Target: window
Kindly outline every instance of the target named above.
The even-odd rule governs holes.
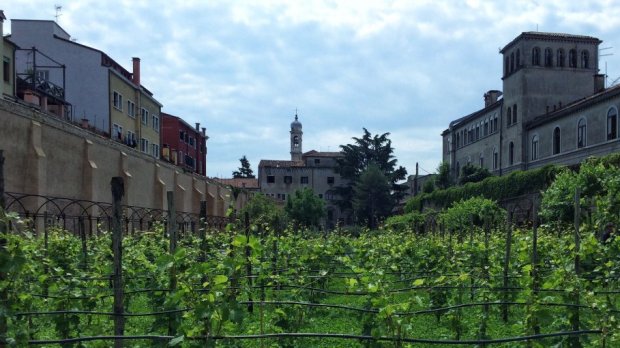
[[[559,67],[564,67],[565,65],[565,53],[563,49],[559,49],[557,50],[556,65]]]
[[[127,102],[127,115],[133,118],[135,118],[135,103],[129,100]]]
[[[476,125],[475,132],[475,137],[477,141],[480,137],[480,129],[479,125]]]
[[[517,49],[516,52],[516,68],[517,70],[520,66],[520,49]]]
[[[308,176],[302,176],[300,179],[300,183],[303,184],[307,184],[309,183]]]
[[[498,119],[497,115],[495,115],[493,121],[493,130],[494,132],[498,130]]]
[[[493,153],[493,169],[498,169],[499,165],[499,158],[497,150],[497,148],[494,148]]]
[[[514,64],[515,56],[514,58],[514,53],[515,52],[511,53],[510,58],[510,72],[512,73],[514,70]]]
[[[134,148],[137,146],[136,137],[136,133],[133,132],[128,130],[127,133],[126,139],[125,140],[125,144],[131,147],[135,147]]]
[[[510,71],[510,60],[508,56],[506,56],[505,61],[505,76],[509,75]]]
[[[293,145],[295,148],[299,147],[299,138],[296,134],[293,138]]]
[[[550,48],[546,48],[545,50],[544,61],[544,65],[547,67],[551,67],[552,65],[552,49]]]
[[[123,130],[122,126],[121,126],[117,124],[113,124],[112,137],[112,139],[120,141],[122,140],[122,136]]]
[[[147,125],[148,125],[148,117],[149,113],[147,109],[143,108],[141,108],[141,118],[142,124]]]
[[[489,134],[489,122],[485,120],[484,125],[484,131],[483,135],[486,136]]]
[[[161,157],[159,156],[160,152],[160,148],[158,144],[153,144],[151,145],[152,149],[152,156],[156,158],[157,158]]]
[[[460,141],[460,133],[457,133],[456,136],[456,147],[459,148],[461,146]]]
[[[152,117],[152,125],[153,129],[157,131],[158,132],[160,131],[159,118],[157,115],[153,114]]]
[[[316,158],[314,160],[314,164],[320,164],[320,159]]]
[[[3,57],[3,78],[5,82],[9,83],[11,82],[11,78],[10,59],[7,57]]]
[[[327,183],[331,185],[332,184],[334,184],[334,177],[327,177]]]
[[[612,140],[617,138],[617,117],[618,113],[616,108],[610,108],[607,114],[607,140]]]
[[[122,96],[121,94],[115,91],[113,93],[113,106],[117,109],[121,111],[122,111],[122,104],[123,106]]]
[[[482,153],[480,153],[479,158],[479,166],[482,168],[484,165],[484,158]]]
[[[553,154],[555,155],[560,153],[561,137],[560,127],[556,127],[553,132]]]
[[[512,123],[512,109],[509,107],[508,106],[507,113],[507,126],[510,126]]]
[[[583,50],[581,53],[581,68],[587,69],[588,67],[589,69],[589,53],[587,50]]]
[[[185,135],[184,131],[181,130],[179,133],[180,135],[180,140],[183,141],[184,141],[185,137]]]
[[[577,148],[582,148],[586,146],[587,144],[587,127],[585,118],[581,118],[578,122],[577,129]]]
[[[513,112],[513,117],[512,124],[518,123],[517,122],[517,106],[515,103],[513,106],[512,114]]]
[[[194,146],[194,138],[190,136],[189,137],[189,141],[188,143],[190,146]]]
[[[321,199],[323,199],[323,194],[318,194],[318,197]]]
[[[37,80],[49,81],[49,70],[37,70],[36,72],[36,76]]]
[[[140,149],[142,152],[147,153],[148,153],[149,149],[149,141],[147,139],[143,138],[141,138]]]
[[[329,201],[333,200],[335,199],[335,195],[333,191],[327,191],[325,194],[325,199]]]
[[[540,64],[540,48],[536,47],[532,49],[532,65],[535,66],[539,66]]]
[[[292,182],[292,176],[284,176],[284,183],[287,184],[291,184]]]
[[[275,176],[271,175],[268,175],[267,178],[267,183],[275,183]]]
[[[569,58],[568,56],[569,62],[569,67],[574,68],[578,67],[577,66],[577,56],[576,51],[575,49],[571,49],[569,52]]]
[[[532,138],[531,145],[531,160],[536,160],[538,159],[539,147],[539,139],[538,135],[534,135]]]
[[[514,164],[514,144],[515,143],[511,142],[509,144],[509,164],[512,165]]]

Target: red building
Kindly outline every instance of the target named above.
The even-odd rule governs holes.
[[[161,133],[162,155],[163,159],[187,170],[202,175],[206,175],[206,159],[207,151],[206,142],[208,138],[205,132],[207,128],[200,129],[200,123],[196,123],[195,127],[193,127],[179,117],[161,112]]]

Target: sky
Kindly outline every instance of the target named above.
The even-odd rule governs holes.
[[[177,1],[125,0],[121,1],[61,0],[12,0],[0,5],[6,16],[4,33],[10,33],[10,19],[35,19],[56,20],[79,43],[101,50],[131,72],[131,57],[141,57],[141,82],[163,106],[161,111],[181,117],[191,124],[198,122],[208,130],[207,176],[228,178],[240,165],[239,158],[247,156],[256,175],[260,159],[290,160],[289,131],[296,112],[303,125],[303,151],[339,151],[340,145],[353,143],[352,137],[362,137],[364,127],[374,135],[389,132],[397,161],[413,175],[418,161],[421,175],[434,172],[441,161],[441,133],[451,121],[484,107],[483,95],[487,90],[502,89],[502,58],[498,51],[523,31],[540,31],[595,36],[602,40],[599,65],[602,73],[607,73],[609,85],[620,77],[620,1],[521,0],[517,1],[362,0],[278,0],[230,1],[191,0]]]

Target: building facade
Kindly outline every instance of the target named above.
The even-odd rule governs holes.
[[[15,97],[15,68],[14,64],[15,60],[15,53],[16,45],[6,38],[4,37],[3,28],[4,21],[6,18],[3,11],[0,9],[0,57],[2,60],[2,79],[0,82],[0,96],[4,98],[6,96],[10,98]]]
[[[449,162],[453,177],[458,177],[461,167],[468,163],[489,169],[493,173],[500,175],[516,170],[525,170],[553,163],[570,165],[578,163],[588,156],[600,155],[619,150],[618,137],[618,109],[620,102],[618,86],[605,88],[604,76],[599,74],[598,57],[598,47],[602,41],[594,37],[578,35],[535,32],[524,32],[509,43],[501,50],[503,65],[503,91],[491,90],[484,94],[485,104],[484,108],[453,121],[443,133],[443,162]]]
[[[66,117],[72,121],[81,123],[88,128],[157,158],[160,157],[160,117],[162,105],[155,99],[150,91],[140,84],[140,60],[133,57],[133,72],[128,71],[102,51],[75,42],[68,33],[53,21],[43,20],[26,20],[12,19],[10,40],[26,50],[32,49],[43,53],[46,57],[67,67],[61,71],[57,69],[49,69],[44,65],[38,64],[32,54],[19,55],[16,64],[17,75],[31,76],[58,86],[62,85],[64,90],[64,98],[71,106],[71,114]]]
[[[320,198],[324,200],[327,211],[324,226],[328,229],[334,228],[337,223],[350,223],[350,217],[335,204],[338,197],[335,188],[346,184],[335,170],[337,166],[337,160],[342,154],[338,152],[321,152],[313,150],[304,153],[302,150],[303,138],[302,126],[296,114],[295,119],[291,124],[290,137],[290,160],[261,160],[259,164],[258,177],[260,192],[274,199],[282,204],[297,190],[309,188]]]
[[[206,144],[208,137],[206,134],[206,128],[200,128],[200,123],[196,123],[195,127],[191,126],[180,117],[164,113],[161,113],[161,128],[163,152],[163,159],[178,166],[201,175],[206,176],[206,164],[207,148]]]

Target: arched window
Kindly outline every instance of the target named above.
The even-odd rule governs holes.
[[[556,65],[559,67],[564,67],[565,65],[565,53],[563,49],[558,49],[557,52]]]
[[[514,103],[513,108],[512,114],[513,112],[512,122],[513,124],[517,123],[517,104],[515,104]]]
[[[512,73],[514,71],[515,67],[515,59],[514,52],[512,52],[510,56],[510,72]]]
[[[499,116],[495,115],[493,121],[493,130],[494,132],[498,130],[498,117]]]
[[[507,110],[507,126],[510,126],[512,122],[512,109],[509,107]]]
[[[551,67],[552,65],[552,50],[551,48],[547,48],[545,49],[544,60],[544,65],[547,67]]]
[[[559,127],[556,127],[553,132],[553,154],[555,155],[560,153],[561,139],[561,132]]]
[[[456,173],[455,172],[457,179],[460,175],[460,162],[458,161],[457,160],[455,169]]]
[[[613,108],[610,108],[607,114],[607,140],[612,140],[617,138],[617,123],[618,113],[616,108],[612,107]]]
[[[515,143],[511,142],[509,144],[509,155],[508,153],[509,161],[509,165],[512,165],[514,162],[514,144]]]
[[[293,138],[293,143],[294,147],[299,147],[299,138],[296,134]]]
[[[460,132],[457,132],[456,137],[456,146],[457,148],[461,147],[460,138]]]
[[[589,53],[587,50],[583,50],[581,53],[581,68],[587,69],[588,67],[589,69]]]
[[[520,60],[520,49],[517,49],[516,52],[516,61],[515,66],[516,64],[516,68],[517,70],[520,66],[521,65]]]
[[[576,51],[575,49],[571,49],[569,52],[569,58],[568,56],[569,62],[569,67],[574,68],[578,67],[577,66],[577,56]]]
[[[532,51],[532,65],[535,66],[539,66],[540,64],[540,48],[536,47],[534,47]]]
[[[480,153],[479,156],[479,166],[482,168],[484,165],[484,158],[482,153]]]
[[[581,148],[586,146],[587,144],[587,129],[586,120],[585,118],[581,118],[578,122],[577,129],[577,148]]]
[[[498,169],[499,165],[499,157],[498,153],[497,148],[494,148],[493,153],[493,168],[494,170]]]
[[[539,149],[539,139],[538,135],[534,135],[532,138],[531,145],[531,160],[536,160],[538,159]]]
[[[510,61],[508,56],[506,56],[505,61],[505,76],[508,76],[510,72],[509,67],[510,69]]]

